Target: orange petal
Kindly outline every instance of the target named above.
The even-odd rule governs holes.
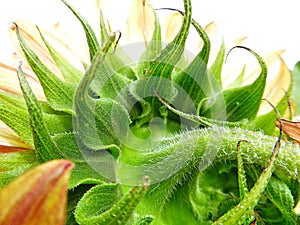
[[[300,122],[294,122],[287,120],[283,119],[279,119],[275,122],[277,127],[280,127],[280,121],[282,125],[282,129],[284,133],[285,133],[293,140],[298,144],[300,145]]]
[[[6,153],[17,152],[29,150],[26,148],[14,147],[10,146],[6,146],[0,145],[0,154]]]
[[[67,203],[67,197],[68,181],[70,176],[71,170],[74,165],[72,162],[65,160],[54,160],[32,169],[9,184],[0,191],[0,203],[1,207],[0,216],[0,224],[3,225],[48,225],[50,224],[61,225],[65,224],[66,209]]]

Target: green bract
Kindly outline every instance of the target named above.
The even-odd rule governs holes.
[[[300,146],[283,142],[277,158],[280,142],[272,136],[275,130],[275,112],[257,116],[266,84],[267,68],[262,58],[247,47],[236,46],[247,51],[256,58],[261,68],[261,73],[252,84],[238,87],[238,80],[233,88],[223,89],[221,77],[225,56],[224,42],[212,67],[207,67],[210,51],[210,40],[202,27],[192,19],[191,0],[184,0],[183,22],[174,40],[164,46],[161,40],[161,30],[159,20],[153,9],[155,29],[151,40],[137,62],[133,61],[118,44],[119,32],[108,32],[102,13],[100,18],[101,34],[101,45],[86,20],[74,8],[64,1],[83,26],[89,48],[91,63],[83,75],[59,54],[59,49],[54,49],[40,32],[41,37],[66,81],[62,81],[48,69],[26,42],[17,28],[16,34],[28,62],[42,84],[47,101],[39,101],[32,92],[20,66],[17,72],[24,97],[0,92],[0,119],[16,132],[33,150],[0,155],[0,183],[2,187],[21,174],[38,164],[59,158],[69,159],[75,163],[69,185],[69,205],[67,224],[190,224],[249,224],[255,220],[258,224],[299,224],[299,216],[293,211],[299,199]],[[203,41],[202,49],[189,64],[184,58],[185,46],[189,31],[193,26]],[[276,108],[282,113],[287,109],[284,97]],[[135,44],[129,49],[135,52]],[[244,69],[239,78],[243,77]]]

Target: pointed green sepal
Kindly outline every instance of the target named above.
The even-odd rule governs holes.
[[[84,30],[86,37],[87,43],[89,47],[90,59],[92,61],[98,50],[100,46],[96,36],[93,30],[86,20],[68,3],[64,0],[61,1],[69,8],[79,21],[81,24]]]
[[[237,46],[234,48],[241,48],[245,49],[255,56],[261,68],[261,72],[259,76],[252,84],[241,87],[234,88],[226,90],[221,93],[215,97],[215,103],[210,103],[211,100],[213,102],[214,98],[208,100],[204,105],[204,106],[200,112],[202,116],[210,117],[210,113],[218,111],[224,112],[224,106],[226,109],[226,115],[220,114],[220,118],[214,118],[216,119],[225,120],[232,122],[240,121],[244,119],[251,120],[255,119],[261,103],[262,97],[265,89],[267,74],[267,67],[265,63],[261,57],[251,49],[241,46]],[[225,105],[220,104],[219,100],[223,100]]]
[[[40,35],[50,54],[52,58],[61,72],[66,82],[71,83],[75,83],[75,84],[79,82],[82,76],[82,72],[81,72],[73,66],[56,50],[55,50],[45,38],[39,28],[37,27],[38,30]]]
[[[17,74],[18,74],[20,84],[26,104],[28,109],[29,121],[34,142],[35,150],[40,162],[45,162],[54,159],[63,158],[62,155],[57,146],[51,139],[49,132],[46,127],[44,120],[40,103],[36,97],[33,93],[28,83],[20,66],[19,66]]]
[[[50,106],[59,111],[63,111],[72,114],[72,109],[74,90],[74,86],[67,84],[62,81],[51,72],[42,62],[32,49],[31,50],[22,37],[16,23],[16,31],[19,42],[29,64],[41,83],[42,86],[47,99]]]
[[[219,90],[214,90],[213,84],[220,82],[218,81],[212,80],[213,76],[207,72],[207,65],[209,57],[210,51],[210,41],[204,29],[194,20],[192,20],[192,24],[196,29],[199,35],[202,39],[204,43],[202,49],[190,64],[181,72],[175,76],[174,81],[181,87],[185,90],[187,94],[192,100],[196,108],[202,99],[208,97]]]
[[[209,70],[212,77],[214,77],[214,78],[217,83],[215,84],[221,87],[222,87],[222,79],[221,74],[222,76],[222,70],[225,58],[225,43],[223,39],[222,44],[215,60],[212,66],[211,66]]]
[[[168,44],[152,62],[147,71],[145,76],[156,76],[169,79],[171,78],[171,73],[174,68],[176,64],[181,58],[183,51],[184,53],[184,48],[190,26],[192,19],[191,14],[192,16],[191,1],[189,0],[184,0],[184,9],[185,9],[183,22],[180,30],[172,42]]]
[[[147,70],[148,70],[151,63],[151,60],[155,59],[160,52],[162,48],[161,35],[161,28],[158,16],[153,8],[154,18],[154,29],[151,40],[147,45],[146,49],[141,56],[139,60],[138,71],[138,76],[140,77],[147,76]]]

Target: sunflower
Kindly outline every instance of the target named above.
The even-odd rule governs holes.
[[[23,20],[16,21],[10,28],[17,51],[13,56],[22,63],[9,65],[1,64],[1,80],[0,105],[2,128],[0,133],[1,149],[0,183],[4,193],[12,194],[15,186],[24,182],[31,168],[50,178],[47,166],[51,161],[56,169],[65,168],[66,173],[61,173],[61,179],[67,181],[71,160],[75,165],[68,182],[67,224],[248,224],[263,220],[267,224],[274,222],[296,224],[299,219],[297,212],[299,176],[298,172],[300,155],[298,146],[288,142],[284,144],[278,157],[282,129],[277,129],[275,123],[278,113],[283,115],[289,110],[288,103],[292,90],[291,74],[281,56],[282,51],[277,51],[263,58],[254,51],[242,45],[243,37],[226,47],[222,37],[218,35],[216,25],[212,23],[203,28],[191,17],[191,0],[184,0],[184,12],[173,9],[154,10],[148,2],[136,0],[131,7],[126,32],[111,27],[100,10],[100,38],[92,27],[69,3],[62,1],[76,17],[83,28],[87,42],[79,47],[66,34],[59,24],[55,25],[56,33],[49,32]],[[160,26],[161,12],[167,12],[164,29]],[[36,200],[25,191],[20,195],[22,199]],[[55,185],[49,185],[49,192],[57,190]],[[40,184],[34,182],[27,191]],[[190,43],[194,52],[186,50]],[[240,59],[249,56],[253,57],[245,61]],[[4,216],[10,217],[10,208]],[[288,203],[283,203],[282,199],[289,199]],[[1,202],[7,201],[1,196]],[[280,138],[273,137],[280,133]],[[56,198],[56,205],[61,202]]]

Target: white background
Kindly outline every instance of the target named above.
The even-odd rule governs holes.
[[[300,0],[250,0],[246,1],[240,0],[192,0],[193,6],[193,17],[203,26],[212,21],[214,21],[222,31],[225,40],[236,37],[247,36],[248,38],[245,44],[259,53],[263,54],[278,50],[285,49],[286,51],[283,56],[291,70],[300,57]],[[38,24],[47,26],[52,25],[58,21],[72,24],[76,22],[63,4],[58,0],[1,0],[0,7],[0,60],[4,60],[7,56],[10,49],[6,35],[8,23],[20,17],[29,19],[33,22]],[[124,29],[128,15],[129,8],[133,0],[99,0],[103,6],[105,15],[111,23],[113,29]],[[95,4],[95,0],[68,0],[89,20],[93,20],[91,10],[91,6]],[[182,0],[154,0],[150,1],[155,8],[164,7],[169,7],[182,9]]]

